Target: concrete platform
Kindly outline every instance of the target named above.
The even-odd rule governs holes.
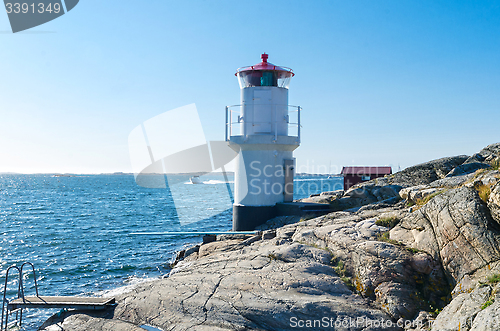
[[[68,309],[97,310],[103,310],[112,307],[115,303],[115,298],[81,297],[51,296],[26,296],[24,299],[20,298],[8,302],[8,309],[11,310],[29,308],[38,308],[47,309],[51,308]]]

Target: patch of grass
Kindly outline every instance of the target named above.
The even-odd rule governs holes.
[[[266,256],[270,259],[270,263],[272,261],[281,261],[286,263],[290,262],[281,256],[273,253],[271,253]]]
[[[351,279],[347,277],[341,277],[341,279],[345,284],[348,288],[353,289],[354,289],[354,285],[352,283]]]
[[[436,316],[443,310],[441,309],[436,308],[432,313]]]
[[[278,260],[278,258],[275,254],[271,253],[266,256],[271,260]]]
[[[487,203],[489,199],[491,192],[491,187],[488,185],[483,184],[480,182],[479,182],[474,185],[474,189],[478,192],[479,196],[483,202]]]
[[[433,198],[447,191],[447,189],[439,191],[438,191],[431,194],[423,198],[419,199],[417,199],[416,204],[420,206],[422,206],[426,204]]]
[[[473,182],[475,180],[487,171],[487,169],[478,169],[475,173],[473,179],[472,178]]]
[[[316,248],[317,249],[325,250],[326,251],[330,253],[331,255],[331,252],[329,248],[327,247],[323,247],[318,245],[314,243],[307,243],[303,241],[299,241],[298,243],[300,243],[300,244]]]
[[[411,252],[411,253],[415,254],[421,251],[418,249],[417,249],[410,247],[405,247],[407,251]]]
[[[375,222],[376,225],[386,227],[390,229],[391,229],[396,226],[399,222],[399,220],[397,217],[391,216],[392,217],[387,217],[379,219]]]
[[[482,306],[481,309],[483,310],[493,304],[493,301],[491,300],[486,301]]]
[[[341,259],[334,257],[331,262],[333,266],[333,268],[337,274],[345,284],[345,285],[354,292],[355,288],[352,282],[351,276],[349,272],[347,270],[345,265]]]
[[[394,245],[403,246],[403,244],[402,243],[392,239],[390,239],[389,232],[390,231],[388,231],[380,234],[377,238],[378,241],[389,243]]]
[[[339,260],[336,262],[336,266],[334,266],[334,269],[339,276],[345,277],[347,274],[347,272],[344,264],[343,261]]]
[[[488,278],[488,282],[491,284],[495,284],[499,282],[500,282],[500,274],[495,274],[489,277]]]
[[[494,160],[491,164],[492,170],[500,170],[500,158],[498,158]]]
[[[304,216],[300,218],[299,223],[302,222],[315,218],[315,216],[313,215],[304,215]]]

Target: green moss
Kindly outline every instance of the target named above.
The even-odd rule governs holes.
[[[481,309],[483,310],[493,304],[493,301],[491,300],[486,301],[482,306]]]
[[[379,219],[374,223],[379,226],[383,226],[388,228],[391,229],[399,223],[399,219],[393,216],[389,217],[387,217]]]

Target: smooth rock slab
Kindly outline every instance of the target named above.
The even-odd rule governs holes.
[[[464,293],[459,295],[454,299],[439,314],[433,324],[432,329],[434,331],[466,331],[470,330],[477,315],[481,310],[482,305],[487,301],[491,292],[491,288],[487,286],[476,289],[470,293]]]

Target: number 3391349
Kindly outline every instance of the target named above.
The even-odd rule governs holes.
[[[16,13],[14,14],[25,13],[23,14],[30,13],[39,13],[41,14],[46,12],[51,13],[53,12],[57,14],[61,11],[61,5],[58,3],[53,3],[55,4],[49,3],[47,6],[43,3],[34,4],[36,3],[27,4],[29,3],[5,3],[7,14]]]

